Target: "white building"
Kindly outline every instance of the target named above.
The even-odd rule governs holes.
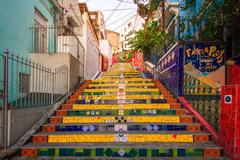
[[[99,73],[101,70],[100,57],[101,59],[99,48],[99,41],[96,30],[94,27],[94,25],[89,13],[88,7],[87,7],[86,3],[79,3],[79,7],[81,11],[83,20],[84,21],[83,28],[83,33],[81,37],[80,38],[81,41],[84,46],[85,50],[85,61],[84,76],[86,80],[90,80],[95,79],[95,78]]]
[[[127,50],[131,49],[130,48],[128,44],[128,40],[132,37],[134,36],[135,32],[136,32],[143,28],[144,24],[144,19],[137,14],[135,15],[130,18],[129,19],[126,23],[124,23],[120,30],[120,51]]]
[[[108,69],[112,64],[112,47],[109,41],[110,40],[100,40],[100,48],[101,54],[108,58]]]

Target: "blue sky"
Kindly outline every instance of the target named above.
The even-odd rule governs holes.
[[[135,4],[134,4],[132,0],[85,0],[87,3],[88,7],[90,11],[95,10],[101,10],[104,15],[105,21],[107,18],[106,24],[106,28],[116,31],[118,31],[118,28],[132,16],[137,13],[136,12],[137,8]],[[112,10],[116,8],[116,7],[119,9],[131,9],[129,10],[116,10],[113,14],[112,11],[102,11],[105,10],[112,9]],[[108,16],[111,15],[110,17]],[[124,2],[121,2],[122,1]],[[126,3],[127,2],[129,3]]]

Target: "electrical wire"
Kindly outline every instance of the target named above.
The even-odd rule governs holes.
[[[129,10],[133,10],[137,8],[121,8],[119,9],[115,9],[116,12],[117,11]],[[106,11],[113,11],[114,9],[104,9],[106,10],[102,9],[104,10],[95,10],[98,11],[103,11],[101,12]]]
[[[118,20],[121,19],[125,18],[130,15],[134,13],[135,12],[137,11],[133,11],[124,16],[119,18],[119,19],[111,23],[106,25],[106,27],[116,23],[120,21]]]
[[[106,20],[105,20],[103,25],[109,20],[114,13],[115,13],[116,9],[118,9],[118,6],[119,8],[122,2],[119,2],[117,5],[107,18]]]
[[[118,0],[116,1],[127,3],[132,4],[136,4],[134,2],[130,2],[125,0]]]
[[[129,19],[125,21],[118,26],[119,27],[114,28],[114,30],[118,29],[120,27],[124,24],[129,21]],[[134,13],[134,15],[135,15],[135,14]]]

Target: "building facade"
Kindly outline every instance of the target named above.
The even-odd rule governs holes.
[[[1,14],[0,21],[4,23],[0,23],[0,32],[1,36],[0,41],[0,52],[2,53],[5,48],[7,48],[11,51],[17,54],[27,57],[28,53],[32,50],[33,39],[31,27],[32,29],[35,25],[37,27],[49,25],[50,26],[55,26],[59,17],[61,13],[61,8],[58,2],[54,0],[45,0],[47,1],[39,0],[31,1],[33,0],[27,0],[23,3],[19,1],[10,0],[8,1],[1,1],[0,10],[0,16]],[[45,47],[47,42],[41,46],[44,48]],[[41,38],[39,40],[36,44],[40,44]],[[49,51],[53,48],[48,48]]]
[[[90,80],[94,79],[99,73],[101,69],[101,65],[100,62],[101,60],[99,46],[99,40],[96,29],[95,28],[92,20],[86,3],[79,3],[79,7],[81,11],[84,23],[83,26],[83,32],[82,36],[80,36],[81,41],[83,44],[85,48],[85,66],[84,71],[85,79]]]
[[[136,32],[143,28],[144,24],[144,19],[137,14],[129,18],[126,22],[127,23],[124,23],[120,30],[120,51],[127,50],[131,49],[130,48],[130,46],[128,44],[128,40],[133,37],[134,37],[135,32]]]
[[[106,39],[106,33],[105,26],[104,17],[102,13],[103,12],[97,11],[90,11],[89,13],[91,18],[93,22],[94,28],[96,29],[97,35],[99,39],[99,40]]]
[[[112,47],[112,53],[115,54],[119,52],[120,46],[120,33],[112,31],[107,29],[106,31],[107,33],[107,38],[109,41]]]

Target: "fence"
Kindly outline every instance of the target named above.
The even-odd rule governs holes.
[[[186,73],[184,75],[184,90],[183,95],[184,97],[193,107],[201,116],[203,116],[206,121],[211,124],[211,126],[217,130],[218,130],[219,124],[220,109],[221,97],[221,93],[217,90],[208,85],[200,80]]]
[[[55,53],[71,53],[79,62],[79,66],[80,70],[79,73],[79,77],[83,78],[84,76],[84,63],[85,53],[84,48],[73,28],[69,27],[57,26],[34,26],[30,28],[30,29],[32,33],[32,47],[31,52],[34,53],[50,53],[48,54]]]
[[[55,70],[54,71],[40,64],[33,62],[28,59],[11,54],[6,50],[4,54],[0,54],[0,68],[1,68],[0,72],[1,76],[0,75],[1,82],[0,80],[1,98],[0,104],[1,109],[4,104],[11,108],[30,107],[47,106],[52,104],[56,101],[67,92],[68,84],[68,67],[63,66]]]

